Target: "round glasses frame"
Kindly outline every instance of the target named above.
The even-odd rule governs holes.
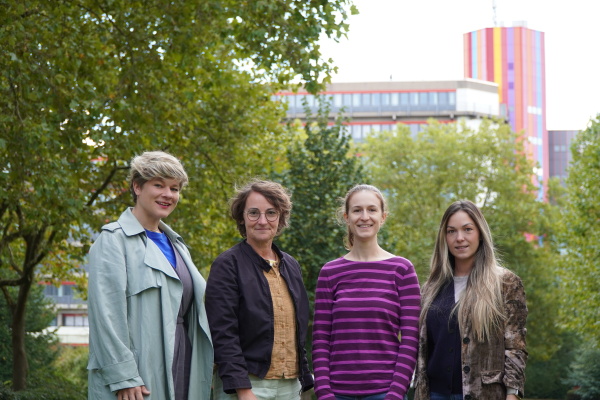
[[[255,221],[259,220],[261,215],[264,214],[267,221],[272,222],[276,221],[278,218],[280,213],[276,210],[267,210],[265,213],[261,212],[257,209],[250,209],[246,211],[245,212],[245,213],[247,217],[250,221]]]

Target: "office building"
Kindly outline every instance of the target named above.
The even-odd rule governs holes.
[[[545,51],[545,40],[543,32],[532,30],[523,26],[487,28],[464,34],[465,62],[465,77],[480,80],[495,82],[499,88],[499,101],[507,111],[508,121],[514,131],[523,135],[526,153],[539,165],[534,174],[534,183],[540,187],[539,198],[544,199],[543,183],[549,178],[548,135],[546,125]]]
[[[354,140],[361,142],[368,133],[392,129],[399,123],[408,125],[413,133],[419,132],[431,117],[443,123],[464,121],[469,128],[476,129],[483,118],[507,118],[498,98],[498,84],[470,79],[453,81],[369,82],[353,83],[334,83],[327,85],[326,90],[321,93],[331,104],[330,117],[332,122],[340,113],[349,119],[348,125]],[[288,103],[287,118],[306,120],[305,105],[309,108],[311,115],[316,116],[319,107],[313,95],[301,91],[297,93],[289,92],[278,93],[275,98]]]
[[[564,186],[568,171],[568,167],[572,160],[572,154],[570,148],[572,141],[579,132],[575,130],[549,130],[548,135],[549,171],[549,177],[558,177]]]

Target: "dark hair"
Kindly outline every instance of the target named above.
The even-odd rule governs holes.
[[[130,189],[135,203],[137,203],[137,196],[134,189],[134,185],[138,185],[141,188],[148,181],[157,178],[178,180],[181,190],[188,182],[188,177],[180,161],[170,154],[160,151],[153,151],[149,152],[145,152],[140,155],[133,158],[130,163],[130,169],[128,178]]]
[[[234,197],[230,199],[230,207],[231,217],[236,221],[237,227],[242,237],[246,238],[246,227],[244,223],[244,213],[247,199],[252,192],[260,193],[269,201],[280,214],[279,219],[279,223],[276,235],[279,235],[285,228],[289,226],[289,222],[292,206],[291,197],[287,190],[279,183],[265,180],[253,179],[240,188],[236,188],[236,193]]]
[[[353,194],[360,191],[370,191],[376,194],[376,196],[380,199],[381,205],[381,210],[383,215],[387,215],[387,202],[379,189],[373,185],[363,184],[358,184],[349,190],[346,194],[344,198],[339,198],[341,205],[338,209],[337,215],[339,223],[346,226],[347,231],[344,240],[345,247],[349,250],[353,247],[354,241],[353,235],[349,227],[345,221],[344,215],[347,215],[349,211],[349,202]]]

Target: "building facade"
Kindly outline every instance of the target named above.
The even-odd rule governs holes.
[[[514,132],[521,133],[528,156],[538,164],[534,176],[534,182],[540,189],[539,198],[544,199],[544,184],[550,176],[549,171],[548,135],[546,125],[545,44],[544,33],[521,26],[487,28],[464,34],[465,77],[493,82],[499,86],[499,102],[506,108],[509,123]]]
[[[506,119],[506,115],[498,100],[498,84],[468,79],[453,81],[370,82],[352,83],[331,83],[320,95],[330,103],[330,117],[332,121],[341,114],[349,120],[348,125],[354,140],[360,142],[371,132],[393,129],[398,123],[407,124],[413,133],[417,133],[426,125],[429,118],[433,118],[443,123],[464,121],[469,128],[476,129],[483,118],[497,118]],[[277,93],[276,99],[287,102],[287,118],[306,120],[306,106],[312,115],[317,115],[319,106],[314,96],[303,91]]]
[[[549,170],[549,177],[558,177],[564,186],[568,173],[568,167],[572,160],[572,154],[570,150],[571,143],[579,131],[573,130],[550,130],[548,133]]]
[[[41,283],[45,286],[44,293],[47,298],[51,299],[54,304],[56,316],[48,330],[56,332],[60,343],[71,345],[88,345],[89,341],[89,327],[86,301],[75,295],[75,282],[62,282],[58,287],[51,284]]]

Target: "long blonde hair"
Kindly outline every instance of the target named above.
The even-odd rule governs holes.
[[[491,233],[487,222],[478,207],[470,201],[465,200],[455,202],[449,206],[442,218],[440,225],[430,266],[430,274],[422,289],[422,306],[420,322],[423,323],[434,299],[442,287],[453,280],[455,262],[454,257],[449,251],[446,239],[446,230],[449,218],[460,210],[466,212],[474,222],[480,234],[480,242],[475,257],[474,264],[469,276],[466,289],[452,311],[458,314],[459,328],[463,332],[468,319],[472,328],[474,338],[480,342],[484,342],[493,336],[498,335],[506,318],[504,310],[501,290],[503,269],[495,254],[494,246]]]

